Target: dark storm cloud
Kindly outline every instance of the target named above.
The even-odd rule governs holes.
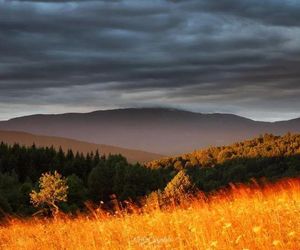
[[[253,114],[258,105],[265,114],[264,119],[273,119],[275,113],[288,113],[292,116],[299,115],[300,101],[295,100],[300,90],[299,82],[300,40],[300,2],[272,0],[263,1],[253,0],[242,1],[234,0],[223,1],[201,0],[172,1],[160,0],[77,1],[31,0],[16,1],[0,0],[0,112],[7,113],[9,109],[13,110],[11,116],[18,114],[12,106],[24,104],[30,112],[60,110],[65,111],[77,107],[81,109],[152,105],[182,107],[194,110],[208,112],[221,111],[232,112],[259,118]]]
[[[203,1],[193,1],[193,4],[187,4],[187,9],[191,11],[195,10],[198,11],[204,11],[221,14],[230,15],[243,18],[247,18],[258,21],[273,25],[286,26],[298,26],[300,23],[299,16],[300,6],[299,1],[295,0],[288,0],[284,1],[278,0],[247,0],[243,1],[239,0],[213,1]],[[187,1],[178,1],[182,3]]]

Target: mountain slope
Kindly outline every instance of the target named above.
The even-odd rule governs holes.
[[[289,133],[284,136],[276,136],[269,134],[252,139],[226,146],[215,147],[211,147],[175,157],[168,157],[150,162],[145,165],[151,169],[163,169],[177,173],[172,179],[171,194],[175,187],[184,183],[189,187],[191,181],[196,188],[206,192],[210,192],[218,189],[227,187],[232,183],[248,183],[254,180],[258,183],[263,183],[267,180],[272,181],[276,181],[285,178],[300,178],[300,134],[291,134]]]
[[[239,161],[243,162],[252,159],[262,161],[269,158],[273,158],[277,159],[282,158],[294,157],[295,156],[300,157],[300,134],[291,134],[289,133],[283,136],[275,136],[271,134],[267,134],[253,139],[235,143],[230,145],[214,147],[209,147],[205,149],[200,149],[189,153],[171,157],[167,157],[146,163],[147,167],[154,168],[162,168],[173,167],[178,170],[191,167],[213,167],[224,164],[233,163],[234,165]],[[254,165],[258,165],[257,161]]]
[[[35,115],[17,118],[6,121],[0,122],[0,129],[20,131],[43,135],[65,137],[95,143],[102,143],[121,147],[137,149],[167,155],[177,154],[191,151],[195,149],[212,145],[222,145],[254,137],[264,133],[283,134],[287,132],[300,132],[300,119],[282,122],[271,123],[269,122],[260,122],[229,114],[203,114],[171,109],[147,108],[142,109],[124,109],[101,111],[97,111],[89,113],[72,113],[56,115]]]
[[[161,158],[162,155],[155,154],[142,151],[134,150],[106,145],[89,143],[81,141],[64,138],[58,137],[40,136],[22,132],[8,131],[0,131],[0,142],[4,142],[8,144],[12,144],[17,143],[27,146],[31,146],[33,143],[37,146],[44,147],[49,146],[47,147],[53,146],[56,150],[61,146],[64,151],[71,149],[76,152],[81,152],[85,154],[89,152],[99,150],[100,154],[106,154],[104,155],[113,154],[121,154],[126,157],[128,161],[132,163],[137,162],[144,162]]]

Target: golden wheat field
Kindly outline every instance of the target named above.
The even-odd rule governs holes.
[[[0,249],[85,249],[187,249],[228,250],[232,249],[249,250],[279,249],[288,250],[300,250],[300,179],[282,181],[276,184],[268,185],[263,188],[242,186],[238,187],[232,187],[230,191],[223,191],[206,199],[202,196],[180,207],[162,211],[158,209],[142,213],[138,210],[134,213],[129,214],[123,213],[113,216],[100,212],[95,212],[92,217],[80,216],[78,218],[34,219],[25,220],[11,219],[8,224],[4,225],[0,228]]]

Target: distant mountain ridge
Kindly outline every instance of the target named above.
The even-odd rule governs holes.
[[[26,146],[31,146],[34,144],[38,147],[49,147],[53,146],[57,150],[61,147],[65,153],[69,149],[73,150],[74,153],[77,152],[85,154],[98,150],[101,155],[117,154],[121,154],[127,158],[128,162],[132,163],[141,162],[139,163],[147,162],[151,160],[155,160],[160,158],[163,156],[156,154],[137,150],[133,150],[125,148],[116,147],[108,145],[88,143],[86,142],[70,139],[59,137],[41,136],[35,135],[28,133],[23,132],[7,131],[0,131],[0,141],[11,145],[15,143]]]
[[[276,135],[280,135],[290,132],[295,133],[300,132],[300,119],[278,122],[261,122],[230,114],[203,114],[173,109],[153,108],[134,108],[130,109],[123,109],[96,111],[89,113],[70,113],[54,115],[34,115],[16,118],[6,121],[0,122],[0,130],[10,130],[27,132],[42,135],[64,137],[99,144],[105,144],[134,149],[152,152],[165,155],[172,155],[184,153],[208,146],[221,145],[232,143],[250,138],[266,133],[272,133]]]

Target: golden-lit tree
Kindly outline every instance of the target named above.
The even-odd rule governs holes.
[[[184,199],[185,195],[186,195],[192,191],[194,186],[190,178],[186,172],[185,170],[180,170],[177,174],[167,185],[164,190],[164,198],[166,203],[172,201],[176,203],[180,203],[180,200]]]
[[[30,193],[30,200],[32,204],[36,207],[47,207],[51,210],[52,214],[56,214],[59,210],[58,203],[60,202],[67,201],[68,186],[67,185],[66,181],[59,173],[55,171],[53,174],[49,172],[50,173],[45,173],[40,177],[39,182],[39,190],[38,192],[34,190]]]

